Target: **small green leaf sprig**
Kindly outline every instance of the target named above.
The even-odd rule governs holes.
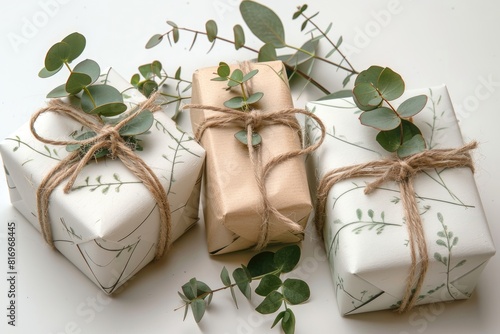
[[[236,306],[238,306],[234,288],[237,287],[247,299],[251,299],[252,290],[250,285],[252,281],[260,281],[254,293],[265,298],[255,309],[261,314],[271,314],[277,312],[283,305],[285,309],[278,313],[271,327],[274,328],[279,322],[285,334],[291,334],[295,332],[295,316],[290,306],[306,302],[310,296],[310,289],[307,283],[303,280],[292,278],[280,279],[281,274],[289,273],[296,267],[300,259],[301,253],[300,247],[296,245],[288,245],[274,252],[268,251],[261,252],[252,257],[246,266],[242,265],[232,272],[233,281],[224,266],[220,275],[223,287],[213,290],[205,283],[194,278],[182,286],[182,292],[178,292],[185,305],[184,320],[190,307],[195,321],[200,322],[204,315],[207,308],[210,304],[214,293],[222,290],[229,289]]]
[[[253,78],[258,73],[258,69],[255,69],[245,74],[241,69],[234,69],[232,72],[228,64],[224,62],[220,62],[216,74],[219,76],[210,80],[215,81],[227,81],[227,86],[226,90],[229,90],[234,87],[239,87],[241,92],[241,96],[236,96],[228,100],[223,103],[227,108],[238,109],[248,113],[251,109],[251,105],[256,103],[261,100],[264,95],[262,92],[257,92],[250,94],[245,87],[245,83]],[[235,133],[235,138],[243,144],[247,145],[247,130],[242,130]],[[252,135],[252,147],[260,144],[262,140],[261,136],[255,132]]]
[[[101,124],[116,124],[127,110],[127,106],[124,102],[122,93],[105,81],[101,83],[96,83],[101,76],[100,66],[94,60],[86,59],[80,62],[72,68],[70,64],[83,53],[86,45],[86,38],[78,32],[74,32],[55,44],[48,50],[44,62],[44,67],[39,73],[39,77],[46,78],[53,76],[64,67],[68,69],[69,75],[66,81],[48,93],[47,98],[58,98],[69,97],[73,99],[83,112],[94,116]],[[152,112],[145,109],[118,130],[120,135],[133,150],[143,150],[139,140],[135,136],[147,132],[152,126],[154,119]],[[84,154],[89,150],[89,145],[74,145],[66,146],[68,152],[79,150]],[[97,135],[94,131],[89,131],[76,136],[75,140],[87,140]],[[101,149],[94,154],[95,159],[109,154],[108,149]]]
[[[390,152],[395,152],[400,158],[423,151],[426,147],[425,141],[419,128],[412,122],[412,118],[424,108],[427,102],[427,96],[423,95],[414,96],[404,101],[396,109],[390,102],[400,97],[404,92],[405,88],[405,84],[400,75],[389,68],[385,68],[378,66],[372,66],[360,73],[355,80],[353,91],[354,100],[358,108],[363,111],[360,116],[360,122],[364,125],[372,127],[380,131],[376,137],[377,142],[386,150]]]

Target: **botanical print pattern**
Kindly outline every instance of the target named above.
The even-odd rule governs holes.
[[[353,264],[367,262],[370,269],[376,263],[391,268],[391,260],[378,259],[379,247],[393,247],[394,252],[408,252],[408,236],[402,212],[399,189],[396,184],[384,183],[373,194],[365,195],[366,183],[372,180],[351,179],[341,182],[330,191],[327,206],[327,219],[323,232],[326,251],[330,264],[338,301],[342,314],[363,313],[363,308],[371,310],[398,307],[402,297],[379,287],[377,282],[367,281],[362,264]],[[448,169],[423,171],[415,178],[417,206],[423,221],[430,261],[429,271],[418,299],[418,304],[440,301],[468,298],[475,285],[463,285],[464,278],[475,277],[483,268],[489,257],[494,253],[492,243],[478,259],[471,260],[466,257],[467,246],[461,246],[463,240],[468,240],[469,233],[463,235],[464,225],[470,219],[476,224],[487,224],[476,219],[477,203],[463,199],[463,186],[453,175],[454,171]],[[338,167],[362,162],[341,163],[333,160],[335,156],[331,152],[335,151],[348,156],[365,156],[368,161],[388,156],[373,143],[361,140],[359,135],[345,128],[345,124],[354,124],[338,120],[348,114],[355,119],[359,111],[349,98],[309,103],[308,108],[322,118],[328,131],[323,148],[311,155],[308,160],[310,171],[318,182],[322,175],[335,167],[330,167],[326,155]],[[445,101],[442,89],[430,89],[426,92],[429,98],[421,121],[428,149],[446,147],[449,128],[456,125],[449,122],[450,105]],[[306,136],[313,142],[319,135],[319,126],[311,121],[306,121]],[[370,244],[377,245],[373,249],[353,254],[345,254],[348,250]],[[386,300],[392,299],[393,303],[378,305],[377,299]],[[464,221],[457,221],[457,212],[463,212]],[[352,273],[350,267],[362,268]],[[418,188],[419,183],[426,184],[425,188]],[[367,258],[354,258],[361,254]],[[350,158],[338,158],[343,162]],[[373,274],[368,270],[368,277]]]

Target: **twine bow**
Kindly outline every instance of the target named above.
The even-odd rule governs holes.
[[[353,177],[377,177],[374,181],[368,184],[365,189],[365,194],[369,194],[382,184],[389,181],[393,181],[399,183],[403,208],[409,236],[409,243],[411,254],[411,264],[402,301],[399,308],[400,313],[410,310],[416,302],[426,274],[429,260],[422,222],[417,205],[413,182],[413,177],[423,170],[432,169],[467,167],[474,171],[473,163],[469,151],[477,147],[477,142],[472,142],[460,148],[452,149],[434,149],[421,152],[403,159],[384,159],[335,169],[327,173],[320,182],[317,192],[316,217],[316,224],[318,231],[322,233],[326,215],[325,208],[329,190],[336,183]]]
[[[191,104],[184,107],[185,108],[210,110],[223,113],[224,114],[209,117],[200,125],[195,134],[196,140],[200,140],[206,129],[213,127],[217,127],[234,126],[235,122],[243,123],[247,132],[247,147],[256,182],[261,195],[262,204],[262,220],[259,229],[259,235],[255,249],[259,250],[265,247],[269,242],[270,217],[273,215],[291,231],[295,233],[303,233],[303,227],[281,213],[272,204],[267,194],[266,179],[272,169],[281,163],[298,156],[310,153],[318,148],[324,140],[325,134],[325,127],[319,118],[312,113],[302,109],[291,108],[280,110],[267,112],[263,112],[259,110],[254,110],[247,112],[221,107],[197,104]],[[255,130],[265,125],[278,124],[290,127],[300,132],[300,127],[295,116],[297,114],[302,114],[315,120],[318,124],[322,132],[321,137],[313,145],[300,149],[281,154],[274,157],[264,165],[262,165],[259,146],[255,147],[252,144],[252,135]]]
[[[64,188],[64,193],[70,192],[77,177],[81,170],[93,157],[96,152],[106,148],[110,153],[111,158],[117,158],[147,187],[158,205],[160,216],[160,227],[158,240],[155,253],[155,259],[159,259],[170,244],[171,217],[169,204],[166,193],[159,179],[151,169],[129,146],[119,134],[119,130],[142,111],[146,109],[156,111],[160,108],[155,104],[156,94],[140,104],[137,110],[115,125],[103,124],[91,116],[60,100],[50,100],[45,108],[41,109],[33,115],[30,121],[30,128],[34,137],[41,142],[53,145],[78,145],[90,147],[83,156],[78,150],[70,153],[48,172],[41,182],[37,190],[36,196],[38,217],[42,233],[46,242],[53,246],[53,242],[48,209],[50,195],[56,187],[60,185],[64,180],[68,179]],[[39,135],[36,130],[35,124],[39,116],[47,112],[51,112],[68,117],[95,132],[97,136],[84,140],[53,140]]]

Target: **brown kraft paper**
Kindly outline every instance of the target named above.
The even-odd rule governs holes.
[[[248,148],[234,137],[235,133],[244,129],[246,124],[236,122],[228,126],[207,128],[199,141],[206,151],[205,173],[203,180],[204,193],[202,197],[208,247],[210,254],[221,254],[254,247],[257,243],[262,212],[262,196],[257,185],[249,155]],[[312,208],[303,155],[288,160],[274,167],[266,179],[267,195],[273,205],[279,212],[305,228]],[[275,111],[294,107],[284,66],[280,61],[272,62],[251,64],[251,69],[258,69],[259,73],[253,77],[251,84],[253,92],[263,92],[264,96],[253,108],[264,112]],[[224,102],[241,94],[238,86],[226,91],[227,82],[215,81],[217,67],[199,69],[193,75],[192,104],[222,107]],[[285,125],[265,124],[256,130],[263,137],[259,148],[263,165],[274,157],[302,147],[301,138],[297,130]],[[270,243],[291,243],[301,241],[305,234],[289,231],[285,224],[271,214],[270,221]],[[194,133],[207,118],[223,114],[218,111],[191,109],[190,115]],[[233,64],[231,71],[239,67]]]

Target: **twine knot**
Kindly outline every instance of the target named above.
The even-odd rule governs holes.
[[[159,259],[170,244],[171,234],[171,214],[166,191],[157,176],[151,169],[133,150],[121,137],[119,131],[123,126],[146,109],[153,112],[161,109],[155,104],[156,94],[155,94],[139,105],[135,111],[115,125],[97,123],[92,116],[60,100],[52,100],[48,102],[47,107],[41,109],[33,115],[30,121],[30,128],[34,137],[42,143],[56,145],[79,145],[88,148],[84,154],[80,154],[79,150],[70,153],[55,166],[42,180],[37,190],[37,205],[38,217],[42,233],[47,243],[54,247],[48,211],[50,195],[63,181],[68,179],[64,189],[65,194],[70,192],[77,177],[86,164],[92,159],[99,150],[107,149],[110,153],[111,158],[117,158],[143,183],[150,192],[155,200],[160,214],[160,230],[154,259]],[[35,126],[38,117],[47,112],[52,112],[72,119],[96,133],[94,137],[84,140],[54,140],[38,135]]]
[[[405,290],[399,309],[400,312],[409,311],[417,301],[428,267],[429,258],[421,219],[416,201],[412,179],[420,171],[427,169],[468,167],[474,172],[473,163],[469,151],[477,147],[477,142],[473,142],[459,148],[453,149],[437,149],[427,150],[402,159],[395,160],[391,159],[384,159],[351,166],[337,168],[325,174],[319,184],[317,191],[316,216],[316,225],[318,232],[322,234],[326,215],[325,210],[328,193],[335,183],[354,177],[377,177],[374,181],[368,184],[365,189],[365,194],[369,194],[383,183],[389,181],[396,181],[399,185],[406,224],[408,230],[411,262]]]
[[[247,117],[245,119],[245,128],[248,128],[250,125],[253,130],[254,130],[259,128],[264,118],[259,110],[251,110],[251,111],[247,113]]]

